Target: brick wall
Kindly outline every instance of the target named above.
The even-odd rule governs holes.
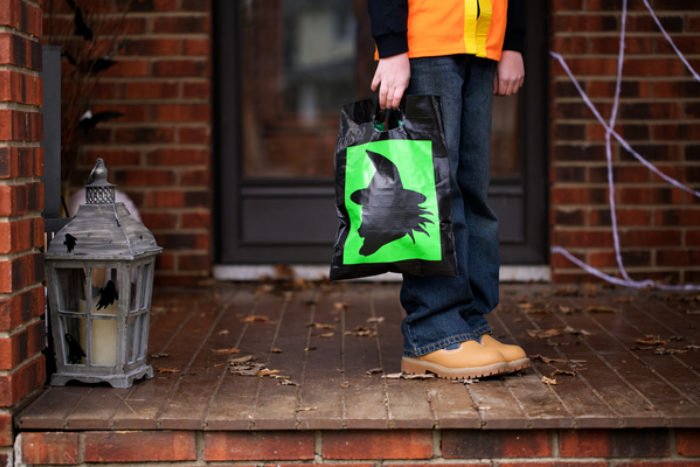
[[[43,258],[39,249],[43,244],[43,222],[41,215],[43,204],[43,184],[39,181],[43,168],[43,154],[40,144],[42,133],[42,120],[39,110],[42,103],[41,58],[40,38],[42,31],[40,2],[29,0],[3,0],[0,10],[0,465],[5,465],[10,456],[13,437],[11,418],[15,410],[43,385],[45,378],[44,356],[40,353],[44,343],[42,314],[44,310],[43,273]]]
[[[627,27],[626,51],[616,129],[635,150],[668,175],[697,189],[700,185],[700,86],[663,37],[642,0],[630,0]],[[563,247],[587,263],[612,275],[618,272],[614,253],[607,182],[605,131],[582,100],[560,64],[551,60],[551,245]],[[697,197],[673,187],[652,173],[617,144],[613,144],[615,196],[623,262],[631,277],[638,279],[648,278],[663,281],[700,283],[700,206]],[[613,103],[623,4],[620,0],[551,0],[551,49],[562,55],[605,120],[610,120]],[[696,71],[700,69],[700,13],[694,0],[664,1],[652,0],[651,4],[679,49],[685,54]],[[560,255],[552,254],[553,280],[560,282],[591,278]]]
[[[189,465],[261,465],[293,467],[307,465],[370,467],[381,465],[389,467],[439,465],[445,466],[522,467],[587,466],[612,467],[700,467],[700,434],[699,430],[622,429],[618,430],[532,430],[510,431],[486,430],[400,430],[378,431],[354,430],[340,431],[202,432],[182,431],[140,432],[23,432],[19,443],[23,465],[75,465],[115,463],[126,466],[165,462],[185,462]],[[140,449],[134,449],[135,443],[139,443]]]
[[[133,0],[126,21],[126,47],[115,56],[117,64],[101,74],[95,93],[93,113],[103,110],[114,110],[124,113],[123,117],[100,124],[96,131],[82,145],[80,157],[81,169],[74,173],[71,181],[74,187],[81,187],[97,156],[104,158],[110,173],[110,181],[126,192],[139,209],[143,222],[155,234],[158,244],[166,249],[158,258],[156,283],[192,285],[210,275],[211,263],[212,186],[211,169],[211,2],[207,0]],[[54,2],[59,10],[54,20],[65,22],[73,18],[64,1]]]

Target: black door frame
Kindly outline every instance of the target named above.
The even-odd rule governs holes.
[[[213,0],[214,46],[213,52],[214,70],[213,162],[215,186],[214,193],[214,264],[229,265],[270,264],[275,263],[328,264],[332,247],[312,233],[315,213],[309,213],[310,242],[305,243],[272,244],[267,242],[259,243],[243,234],[243,201],[253,200],[263,206],[275,207],[275,199],[295,200],[301,203],[323,203],[334,197],[334,189],[331,182],[318,180],[302,181],[251,181],[242,186],[240,104],[240,58],[238,50],[239,24],[237,2],[228,0]],[[521,175],[510,179],[493,179],[489,192],[490,201],[507,207],[511,200],[524,208],[517,214],[523,217],[522,229],[513,236],[501,240],[501,263],[508,265],[541,265],[549,263],[548,184],[548,90],[549,86],[548,59],[548,8],[537,7],[527,10],[527,25],[530,33],[526,35],[526,85],[520,96]]]

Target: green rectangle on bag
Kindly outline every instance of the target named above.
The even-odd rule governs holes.
[[[345,203],[350,221],[350,227],[343,251],[343,264],[386,263],[417,259],[432,261],[441,261],[442,253],[434,170],[432,141],[422,140],[398,140],[390,139],[347,147],[345,190]]]

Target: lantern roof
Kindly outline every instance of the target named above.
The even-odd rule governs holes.
[[[86,187],[86,203],[80,206],[75,216],[53,237],[45,255],[45,259],[83,259],[106,260],[126,260],[161,252],[162,248],[158,246],[152,233],[139,221],[133,217],[123,203],[115,203],[115,187],[107,181],[107,170],[102,159],[98,159],[89,177],[89,183]]]

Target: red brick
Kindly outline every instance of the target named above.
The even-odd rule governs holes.
[[[23,432],[21,436],[22,461],[28,464],[45,464],[74,465],[79,463],[79,434],[68,432]]]
[[[44,223],[42,218],[27,218],[4,223],[0,223],[0,253],[17,253],[26,251],[33,248],[43,246],[44,240]]]
[[[314,433],[310,432],[206,432],[204,436],[204,461],[255,461],[278,460],[310,460],[314,458]]]
[[[560,457],[607,457],[622,458],[667,457],[669,453],[669,431],[662,429],[615,429],[611,430],[564,430],[559,433]]]
[[[119,186],[140,187],[146,186],[151,187],[165,186],[170,187],[175,185],[175,176],[173,172],[168,170],[154,170],[146,168],[141,168],[130,170],[118,170],[112,171],[111,182]]]
[[[442,432],[442,453],[444,458],[483,458],[506,457],[546,457],[551,455],[551,441],[549,432],[541,430],[523,431],[497,430],[450,430]]]
[[[187,431],[115,431],[113,432],[85,432],[84,462],[135,462],[180,461],[197,460],[195,433]]]
[[[182,213],[181,218],[180,226],[183,228],[210,228],[212,224],[211,221],[211,212],[203,212],[201,213]]]
[[[0,338],[0,370],[10,370],[17,366],[28,358],[34,356],[44,348],[45,328],[43,321],[39,321],[8,337]]]
[[[395,430],[389,431],[367,430],[355,430],[351,431],[332,431],[323,433],[323,447],[322,458],[327,459],[349,459],[360,460],[365,459],[369,460],[398,459],[428,459],[432,457],[432,433],[427,430]]]
[[[209,122],[211,119],[211,106],[208,104],[162,104],[155,107],[155,118],[160,122]]]
[[[134,82],[120,83],[115,86],[115,90],[113,98],[118,99],[137,99],[141,100],[152,99],[169,99],[178,97],[178,84],[174,82],[146,81],[141,82]]]
[[[142,60],[126,60],[119,58],[117,64],[102,72],[101,76],[105,78],[114,77],[145,77],[149,75],[149,62]]]
[[[13,406],[38,388],[42,387],[46,380],[45,367],[45,360],[43,355],[39,355],[19,368],[5,376],[0,376],[0,407],[9,407]]]
[[[559,432],[559,449],[561,457],[606,457],[610,455],[610,445],[606,430],[565,430]]]
[[[7,178],[12,178],[41,176],[43,173],[43,148],[37,147],[0,147],[0,179]]]
[[[550,198],[553,205],[584,204],[604,204],[607,200],[607,188],[590,188],[587,186],[554,186],[550,192]]]
[[[180,175],[180,185],[184,187],[210,187],[212,183],[211,178],[211,169],[205,169],[203,170],[191,170],[183,171]]]
[[[170,60],[159,60],[153,63],[153,75],[159,77],[205,77],[211,75],[211,64],[208,60],[198,59],[184,60],[172,59]]]
[[[170,167],[175,166],[209,165],[211,158],[210,150],[165,149],[160,149],[149,153],[147,157],[149,165],[165,165]]]
[[[205,126],[203,127],[181,127],[178,131],[178,139],[180,143],[187,144],[198,144],[207,145],[211,143],[211,126]]]
[[[4,412],[0,412],[0,447],[5,447],[13,445],[13,438],[12,417],[10,413]]]
[[[153,19],[153,33],[161,33],[182,34],[183,30],[189,34],[206,33],[210,33],[210,21],[208,16],[191,16],[166,17],[161,17]]]
[[[612,16],[608,16],[589,14],[591,15],[555,15],[552,19],[552,28],[553,32],[577,32],[604,31],[618,30],[618,25],[617,18]]]
[[[0,261],[0,293],[11,293],[29,286],[38,282],[42,282],[44,278],[43,259],[43,255],[39,253],[30,253],[5,261]]]
[[[211,40],[207,39],[183,39],[182,44],[182,54],[190,56],[202,56],[207,57],[211,54],[211,50],[212,46]]]
[[[204,255],[180,255],[178,258],[178,270],[183,271],[192,271],[203,270],[208,271],[211,266],[211,260],[210,255],[206,254]]]
[[[675,430],[676,452],[680,455],[688,457],[700,457],[700,430],[696,429]]]
[[[620,242],[627,247],[646,246],[650,247],[657,246],[673,246],[680,245],[681,237],[681,232],[676,230],[660,230],[638,229],[640,230],[628,231],[620,231]]]
[[[0,299],[0,332],[9,332],[18,326],[27,322],[36,317],[41,316],[44,312],[45,299],[42,285],[38,284],[34,288],[9,297]]]
[[[587,461],[549,461],[545,462],[499,462],[498,467],[607,467],[609,463],[602,461],[597,462]]]
[[[173,229],[177,227],[177,215],[169,212],[142,212],[140,213],[142,221],[150,230],[165,229]]]
[[[597,230],[593,231],[581,230],[559,230],[552,233],[552,244],[564,247],[609,247],[613,245],[612,238],[612,233],[609,231],[601,231]]]
[[[664,460],[660,461],[640,461],[620,462],[614,463],[615,467],[700,467],[700,461],[674,460]]]

